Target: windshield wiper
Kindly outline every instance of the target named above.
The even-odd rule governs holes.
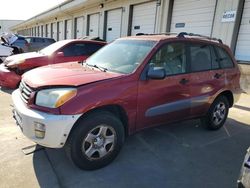
[[[87,66],[93,67],[98,69],[104,72],[106,72],[108,69],[104,67],[98,66],[96,64],[94,65],[88,64],[86,63]]]
[[[87,60],[81,60],[83,61],[78,61],[79,64],[82,64],[82,66],[85,65],[86,61]]]

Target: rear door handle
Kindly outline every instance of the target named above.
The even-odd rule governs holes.
[[[182,79],[178,82],[183,85],[187,84],[187,83],[190,81],[185,78]]]
[[[216,73],[214,76],[214,78],[219,79],[222,75],[223,74]]]

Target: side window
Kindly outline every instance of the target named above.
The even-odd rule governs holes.
[[[151,66],[158,67],[164,67],[167,75],[174,75],[184,73],[186,72],[186,59],[185,44],[181,43],[169,43],[171,44],[164,45],[153,57],[150,62]]]
[[[97,51],[104,46],[99,44],[88,43],[87,46],[88,51],[88,55],[91,55]]]
[[[210,48],[208,45],[204,44],[194,44],[190,45],[191,70],[193,72],[204,71],[212,69],[212,61]]]
[[[231,58],[225,50],[221,48],[217,47],[216,48],[218,53],[220,65],[221,65],[221,68],[230,68],[234,67],[234,66],[233,62]]]
[[[78,56],[82,56],[87,55],[86,46],[86,44],[82,44],[78,43],[80,44],[71,44],[67,46],[62,50],[64,54],[65,57]]]

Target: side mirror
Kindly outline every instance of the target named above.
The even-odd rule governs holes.
[[[159,79],[157,80],[164,79],[166,77],[166,73],[164,68],[162,67],[150,67],[147,74],[147,77],[151,79]]]
[[[55,56],[60,57],[64,57],[64,52],[57,52],[57,55]]]

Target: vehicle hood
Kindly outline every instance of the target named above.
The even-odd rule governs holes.
[[[94,68],[92,68],[77,62],[72,62],[70,63],[64,63],[46,66],[34,69],[30,71],[29,71],[23,75],[23,81],[30,86],[30,87],[35,88],[46,86],[77,86],[95,82],[113,78],[122,76],[123,74],[114,73],[108,72],[104,72]]]
[[[17,36],[11,33],[3,33],[1,36],[1,40],[6,44],[10,45],[14,43],[18,38]]]

